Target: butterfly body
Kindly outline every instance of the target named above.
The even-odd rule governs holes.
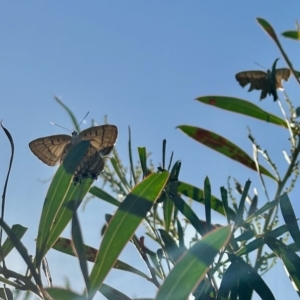
[[[275,69],[274,67],[274,72],[269,70],[267,72],[254,70],[255,71],[246,71],[238,73],[235,76],[240,85],[243,87],[250,83],[250,87],[248,91],[257,90],[261,90],[260,100],[263,100],[269,94],[274,96],[274,101],[276,101],[278,97],[277,94],[277,89],[283,89],[282,80],[288,81],[291,73],[290,69],[285,68]]]
[[[95,152],[94,154],[89,157],[85,159],[84,159],[75,172],[73,180],[75,184],[80,183],[84,179],[91,178],[92,180],[96,180],[101,172],[104,168],[104,160],[100,154],[99,152]]]
[[[102,125],[89,128],[84,130],[78,134],[75,130],[72,134],[72,136],[66,135],[55,135],[36,139],[30,142],[29,146],[32,152],[42,161],[49,166],[53,166],[59,163],[62,163],[71,148],[82,140],[86,140],[90,142],[90,145],[83,159],[77,169],[74,175],[74,183],[77,176],[79,180],[88,178],[96,179],[104,167],[104,161],[102,157],[109,154],[113,148],[117,139],[118,133],[118,128],[114,125]]]

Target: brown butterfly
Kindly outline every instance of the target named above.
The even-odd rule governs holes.
[[[235,76],[237,80],[240,84],[243,87],[250,83],[250,87],[248,91],[257,90],[261,90],[260,100],[266,98],[267,94],[271,95],[272,94],[275,102],[278,98],[276,89],[283,89],[282,80],[288,81],[289,77],[290,77],[291,73],[290,69],[285,68],[277,69],[273,68],[275,69],[275,76],[276,83],[274,83],[272,78],[274,75],[269,69],[267,72],[261,71],[246,71],[238,73]],[[276,88],[272,87],[276,85]],[[276,59],[275,63],[278,61]]]
[[[108,155],[110,153],[114,146],[118,136],[118,128],[114,125],[102,125],[89,128],[79,133],[79,135],[75,130],[72,134],[72,136],[62,134],[39,138],[32,141],[28,144],[31,150],[41,161],[50,166],[54,166],[58,163],[62,163],[72,146],[76,145],[82,140],[89,140],[90,145],[83,159],[77,169],[74,175],[74,182],[79,181],[82,179],[89,178],[96,179],[104,167],[104,162],[102,156]]]
[[[75,185],[79,182],[80,184],[83,179],[91,178],[92,180],[96,180],[101,172],[103,171],[104,167],[104,160],[100,154],[99,151],[95,151],[91,156],[82,160],[82,161],[75,172],[73,179],[73,181]],[[92,149],[95,150],[95,148]]]

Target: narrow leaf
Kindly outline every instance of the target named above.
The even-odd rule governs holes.
[[[1,217],[0,219],[0,225],[7,235],[11,242],[19,253],[25,262],[33,277],[37,285],[42,286],[42,283],[40,277],[37,273],[37,271],[34,265],[33,264],[32,259],[29,255],[27,249],[20,240],[15,233],[5,222]]]
[[[164,300],[187,299],[188,297],[198,285],[205,276],[216,255],[219,253],[220,249],[226,245],[229,240],[231,233],[230,225],[216,230],[208,234],[190,248],[184,256],[179,260],[167,277],[158,292],[155,300]]]
[[[282,33],[282,36],[296,40],[298,40],[299,42],[300,38],[300,31],[286,31]]]
[[[61,252],[75,257],[74,248],[72,245],[73,244],[72,240],[65,238],[60,237],[55,243],[52,247],[54,249]],[[146,279],[146,280],[150,280],[149,276],[139,270],[124,262],[120,260],[117,260],[113,268],[124,271],[130,272]],[[85,244],[84,248],[86,259],[91,262],[95,262],[98,250]]]
[[[242,114],[251,117],[270,123],[281,126],[287,128],[286,122],[282,119],[263,110],[258,106],[250,102],[238,98],[221,96],[204,96],[196,98],[197,101],[222,109],[233,112]]]
[[[264,239],[261,237],[259,237],[257,238],[237,251],[235,254],[239,256],[244,255],[250,253],[255,250],[264,245],[265,243]],[[280,236],[288,231],[288,229],[286,225],[283,225],[279,227],[269,232],[268,231],[268,236],[274,237],[275,238]]]
[[[9,237],[7,237],[4,243],[0,252],[0,261],[2,261],[10,252],[14,247],[13,243],[12,242]],[[27,228],[22,226],[23,225],[16,224],[12,226],[11,231],[13,232],[17,239],[21,240],[21,239],[27,230]],[[2,256],[3,254],[3,257]]]
[[[179,211],[188,219],[191,224],[196,230],[196,231],[202,235],[204,235],[206,232],[206,226],[204,226],[195,213],[190,207],[190,206],[186,204],[184,200],[176,194],[174,193],[168,193],[168,194],[170,198],[173,202]]]
[[[295,77],[295,78],[298,82],[300,85],[300,81],[297,75],[297,73],[294,69],[292,64],[284,50],[280,43],[274,30],[270,24],[265,20],[261,18],[257,18],[258,23],[259,23],[266,32],[273,40],[276,44],[285,60]]]
[[[253,219],[257,217],[262,215],[265,211],[267,211],[271,209],[277,205],[278,205],[278,200],[276,199],[270,202],[268,202],[259,209],[254,213],[250,215],[249,216],[245,221],[247,223],[248,223]]]
[[[258,273],[248,264],[241,258],[235,255],[227,253],[230,261],[238,274],[239,278],[247,282],[248,285],[264,300],[275,300],[275,298],[271,291],[267,285]]]
[[[173,182],[178,181],[180,169],[181,169],[181,161],[177,161],[173,166],[171,171],[170,174],[170,182]]]
[[[62,288],[54,287],[50,288],[45,288],[46,292],[54,299],[72,300],[76,299],[77,300],[86,300],[86,298],[70,290]]]
[[[83,238],[79,220],[77,215],[76,208],[74,208],[71,230],[73,243],[74,247],[74,250],[78,258],[81,271],[82,274],[86,285],[87,291],[89,288],[89,284],[90,286],[89,280],[88,269],[87,260]]]
[[[168,187],[172,193],[179,193],[184,195],[189,198],[194,200],[202,204],[204,204],[204,194],[203,190],[200,189],[187,183],[183,182],[179,181],[181,182],[175,182],[168,185]],[[211,196],[211,209],[219,213],[224,216],[226,216],[226,214],[221,200],[212,195]],[[230,220],[234,220],[235,219],[235,215],[236,213],[230,208],[228,208],[227,215],[230,219]]]
[[[229,225],[230,222],[230,215],[228,203],[228,199],[227,190],[223,187],[220,188],[222,201],[224,209],[224,210],[226,213],[227,221]]]
[[[168,256],[174,264],[175,264],[184,252],[184,249],[179,247],[172,237],[166,231],[162,229],[158,229],[159,232],[163,241],[165,250]]]
[[[86,180],[81,184],[77,184],[76,188],[72,182],[73,175],[78,165],[81,161],[89,146],[89,142],[83,141],[71,149],[64,161],[58,169],[51,183],[47,194],[45,200],[40,220],[36,248],[37,246],[36,253],[37,266],[39,266],[43,257],[53,244],[70,220],[72,216],[72,212],[67,208],[67,204],[71,201],[76,199],[78,201],[84,197],[92,182],[88,184]]]
[[[119,162],[120,161],[115,158],[111,158],[110,160],[113,167],[118,176],[124,187],[128,190],[130,189],[130,186],[123,171],[120,167]],[[126,192],[124,189],[124,194],[126,194]]]
[[[14,299],[13,294],[9,288],[0,288],[0,299],[7,300],[12,300]]]
[[[172,218],[172,214],[174,209],[174,205],[172,201],[171,201],[168,196],[163,202],[163,207],[164,223],[166,231],[168,232],[170,229]]]
[[[169,172],[164,172],[159,174],[152,174],[134,188],[131,192],[120,205],[118,209],[108,225],[108,226],[99,249],[97,257],[90,275],[91,288],[89,292],[89,297],[92,298],[100,287],[109,272],[126,244],[132,237],[139,224],[141,223],[162,191],[169,178]]]
[[[109,194],[102,189],[98,188],[100,187],[93,186],[88,192],[95,196],[109,203],[118,207],[120,204],[120,202]]]
[[[280,196],[279,201],[283,217],[291,235],[295,242],[298,246],[300,249],[300,233],[298,224],[297,219],[295,214],[291,203],[287,194],[288,193],[285,193]]]
[[[129,126],[128,131],[129,136],[128,141],[128,150],[130,166],[131,173],[132,179],[133,177],[134,185],[136,185],[137,184],[137,180],[135,172],[133,160],[132,156],[132,152],[131,137],[131,131]]]
[[[184,241],[184,232],[180,221],[178,219],[176,223],[177,225],[177,230],[178,236],[179,246],[183,248],[185,248]]]
[[[290,276],[290,278],[294,284],[298,293],[299,296],[300,294],[299,292],[300,288],[300,259],[298,255],[296,253],[289,249],[290,248],[280,241],[274,238],[269,236],[265,236],[264,239],[267,244],[283,262],[285,267],[288,272]]]
[[[238,287],[239,280],[238,273],[232,264],[228,267],[228,268],[223,275],[220,287],[218,293],[218,298],[216,299],[227,299],[229,296],[231,290],[239,288]]]
[[[248,180],[247,181],[243,190],[243,191],[239,205],[236,218],[236,223],[235,221],[237,228],[241,224],[243,220],[243,216],[245,205],[245,201],[247,197],[251,182],[252,181]]]
[[[206,146],[234,160],[255,171],[257,171],[255,163],[252,158],[239,147],[223,137],[213,132],[200,128],[190,126],[186,125],[182,125],[177,127],[189,136]],[[275,180],[276,182],[276,178],[266,169],[262,166],[259,166],[260,172],[265,175]]]
[[[80,132],[80,130],[77,119],[76,118],[72,111],[68,108],[68,106],[61,101],[57,96],[54,96],[54,98],[58,104],[62,106],[62,107],[67,113],[71,119],[73,124],[76,129],[77,132]]]
[[[205,213],[207,225],[207,227],[206,229],[208,233],[211,229],[211,189],[210,182],[208,177],[206,177],[204,183],[204,193],[205,209]]]
[[[143,173],[143,178],[144,178],[148,175],[147,162],[147,157],[146,148],[144,147],[138,147],[139,158],[140,160],[141,166]]]
[[[104,283],[103,284],[100,288],[100,292],[109,300],[131,300],[131,298],[130,298],[116,289]]]

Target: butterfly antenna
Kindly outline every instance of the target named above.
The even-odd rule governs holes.
[[[70,132],[72,132],[72,131],[54,122],[50,121],[50,124],[55,125],[66,130]]]
[[[262,69],[267,70],[267,69],[258,63],[256,62],[254,62],[255,64],[262,68]]]
[[[87,112],[83,119],[81,121],[78,126],[79,127],[84,120],[85,120],[89,113],[90,112]]]

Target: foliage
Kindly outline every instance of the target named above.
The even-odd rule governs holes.
[[[2,263],[0,281],[17,289],[29,291],[42,299],[91,299],[99,292],[109,299],[132,299],[103,282],[112,268],[133,273],[153,283],[157,288],[156,299],[187,299],[191,294],[197,299],[251,299],[254,290],[263,299],[276,299],[260,275],[272,268],[274,257],[280,257],[297,291],[300,287],[300,258],[296,253],[300,248],[300,238],[297,220],[287,193],[294,187],[299,173],[298,157],[300,149],[299,124],[296,120],[298,109],[294,109],[286,95],[291,114],[283,119],[273,115],[245,100],[223,96],[207,96],[196,98],[199,102],[248,116],[285,128],[290,135],[291,147],[290,155],[285,154],[289,164],[285,173],[281,175],[266,151],[262,150],[250,132],[249,137],[255,150],[253,159],[246,152],[223,136],[203,128],[186,125],[177,126],[180,130],[197,141],[242,164],[258,173],[265,188],[267,201],[259,208],[257,195],[249,196],[250,180],[243,185],[235,180],[235,186],[240,195],[239,202],[233,201],[231,188],[220,188],[220,198],[211,194],[211,186],[209,178],[204,179],[203,189],[179,180],[181,161],[173,163],[171,158],[166,168],[166,141],[163,142],[162,164],[155,169],[149,161],[146,148],[138,148],[139,161],[137,165],[133,164],[130,130],[128,147],[130,166],[126,169],[115,150],[111,159],[111,166],[107,165],[100,176],[111,190],[111,194],[101,188],[92,185],[92,179],[84,179],[78,186],[72,183],[73,174],[85,154],[88,144],[83,142],[72,148],[54,176],[46,196],[39,224],[35,255],[33,260],[21,240],[27,229],[19,225],[8,226],[1,217],[0,224],[7,237],[1,248],[0,257]],[[87,193],[105,201],[116,207],[115,215],[106,215],[106,224],[102,231],[103,237],[98,250],[84,244],[80,223],[77,214],[77,210]],[[51,275],[45,258],[51,247],[67,255],[77,256],[86,287],[81,295],[67,288],[51,286]],[[119,254],[130,240],[143,259],[149,271],[149,275],[119,260]],[[25,275],[14,272],[5,265],[5,258],[14,248],[19,252],[27,265],[28,271]],[[258,19],[259,23],[275,42],[298,82],[298,72],[294,70],[271,25],[263,19]],[[159,249],[156,253],[147,247],[147,239],[135,236],[136,228],[143,222],[147,225],[147,236],[157,243]],[[277,185],[276,195],[269,196],[264,181],[264,176],[271,178]],[[194,201],[202,204],[205,209],[205,220],[200,219],[190,205]],[[211,215],[213,210],[224,217],[224,226],[214,224]],[[71,239],[61,237],[61,233],[70,221],[72,229]],[[78,129],[79,125],[71,111],[60,100],[56,99],[67,112]],[[299,40],[299,30],[285,32],[283,36]],[[294,242],[287,245],[279,237],[289,232]],[[11,290],[2,288],[0,292],[3,299],[12,299]],[[259,164],[259,153],[270,166],[271,172]],[[14,144],[9,131],[1,125],[11,144],[13,158]],[[278,212],[280,208],[285,224],[278,226]],[[45,288],[42,283],[43,271],[50,286]],[[12,160],[11,160],[3,195],[4,201]],[[87,261],[94,262],[91,272],[88,272]],[[194,232],[192,240],[187,239],[187,232]],[[251,259],[253,252],[256,259]]]

